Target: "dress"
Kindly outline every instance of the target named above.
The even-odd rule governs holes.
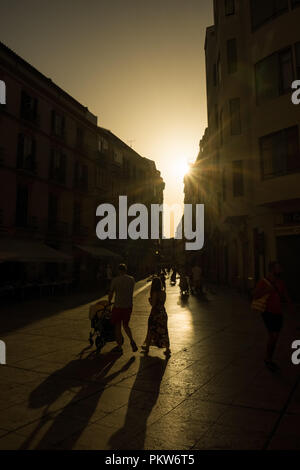
[[[167,322],[168,324],[168,317],[164,305],[166,297],[164,292],[160,292],[162,293],[158,293],[158,299],[156,303],[152,308],[148,321],[148,331],[150,335],[151,339],[150,346],[155,346],[159,348],[169,348],[169,338]]]

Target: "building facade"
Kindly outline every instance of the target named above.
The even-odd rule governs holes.
[[[299,30],[300,14],[299,1],[293,0],[274,1],[242,0],[214,1],[215,24],[207,29],[205,45],[206,63],[208,127],[200,143],[199,156],[185,182],[185,194],[187,202],[192,198],[205,204],[205,222],[206,226],[205,247],[202,254],[206,275],[214,281],[233,285],[242,290],[250,289],[261,276],[265,274],[269,260],[278,259],[283,266],[290,289],[296,298],[298,290],[297,284],[300,274],[298,258],[300,253],[300,155],[299,138],[300,108],[292,103],[292,82],[300,77],[300,35]]]
[[[2,283],[8,281],[8,261],[14,278],[48,278],[71,277],[78,283],[89,283],[96,280],[100,264],[126,259],[126,244],[120,245],[99,241],[96,236],[96,207],[103,202],[115,203],[119,195],[128,194],[133,202],[162,202],[164,185],[154,162],[142,157],[112,133],[98,126],[96,117],[84,106],[0,42],[0,81],[5,84],[6,103],[0,105],[0,242],[15,244],[15,264],[2,253],[1,272]],[[62,254],[61,262],[38,263],[42,253],[34,255],[34,246],[49,246]],[[17,244],[24,241],[31,242],[32,263],[19,263]],[[137,266],[132,262],[133,271]]]

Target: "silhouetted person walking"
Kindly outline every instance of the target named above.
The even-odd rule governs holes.
[[[120,264],[118,269],[119,275],[112,280],[108,299],[110,303],[114,294],[115,294],[115,299],[114,306],[112,310],[111,321],[115,326],[115,334],[118,346],[116,351],[122,353],[123,336],[121,330],[122,324],[124,329],[124,330],[130,340],[131,345],[133,352],[136,352],[138,349],[134,340],[133,339],[131,330],[129,326],[129,323],[132,311],[133,301],[133,292],[135,281],[133,277],[127,274],[127,268],[125,264]]]
[[[273,362],[273,357],[283,323],[283,316],[282,301],[287,301],[292,312],[294,312],[293,306],[288,294],[285,283],[281,278],[281,268],[278,262],[274,261],[275,262],[270,262],[268,275],[259,282],[256,287],[253,295],[254,303],[258,301],[262,304],[259,308],[262,312],[264,323],[269,334],[266,353],[265,364],[270,370],[275,371],[279,369],[278,365]]]
[[[146,354],[149,352],[149,347],[152,345],[161,348],[166,348],[164,353],[167,357],[171,355],[168,328],[168,317],[165,309],[166,293],[163,288],[160,277],[153,278],[149,301],[152,307],[148,322],[148,329],[145,343],[142,347]]]

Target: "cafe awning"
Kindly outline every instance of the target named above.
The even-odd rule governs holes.
[[[122,259],[122,256],[102,247],[92,246],[77,246],[79,249],[87,253],[91,256],[95,258],[109,258]]]
[[[9,262],[7,261],[16,262],[52,262],[63,263],[72,261],[72,257],[64,253],[46,245],[39,241],[33,241],[9,239],[0,239],[0,262]]]

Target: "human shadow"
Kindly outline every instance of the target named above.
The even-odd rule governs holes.
[[[119,449],[126,449],[128,443],[138,435],[138,450],[143,450],[144,448],[147,426],[147,422],[158,399],[160,392],[160,387],[169,358],[163,359],[146,355],[140,358],[140,366],[130,393],[126,415],[123,427],[114,433],[109,440],[110,449],[114,450]]]
[[[89,423],[94,414],[102,394],[108,384],[120,374],[128,370],[136,358],[132,357],[118,370],[108,375],[109,371],[121,356],[111,351],[105,354],[99,355],[92,353],[83,359],[82,357],[72,361],[46,378],[37,388],[32,391],[29,397],[29,408],[35,409],[44,407],[43,414],[38,423],[26,440],[23,443],[19,450],[24,450],[29,448],[39,432],[45,427],[47,429],[42,438],[34,447],[36,449],[48,449],[67,438],[67,448],[71,450],[85,428]],[[66,392],[72,393],[74,387],[80,387],[79,391],[75,393],[67,405],[55,414],[55,410],[51,410],[51,406]],[[74,405],[81,403],[83,407],[82,412],[79,417]],[[50,428],[47,424],[51,422]]]
[[[179,305],[184,308],[185,307],[189,305],[189,295],[180,295],[178,300],[177,305]]]

